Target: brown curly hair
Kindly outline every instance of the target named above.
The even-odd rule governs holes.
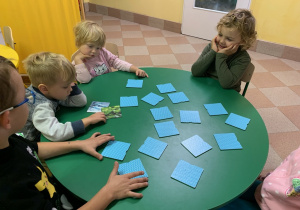
[[[218,32],[222,26],[224,26],[230,28],[235,27],[240,33],[242,42],[241,44],[241,48],[242,50],[246,50],[250,48],[255,41],[257,37],[257,32],[255,31],[255,27],[256,21],[254,17],[250,11],[246,9],[236,9],[231,11],[223,17],[222,17],[217,25]]]

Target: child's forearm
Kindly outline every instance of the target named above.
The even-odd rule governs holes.
[[[136,72],[138,69],[136,66],[132,65],[131,64],[129,71],[133,73],[137,73]]]
[[[80,150],[81,147],[80,146],[81,142],[79,141],[69,141],[65,142],[38,142],[38,154],[39,158],[44,159],[46,159],[64,154],[69,153],[73,151]]]

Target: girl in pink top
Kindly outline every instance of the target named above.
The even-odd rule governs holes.
[[[83,21],[77,24],[74,29],[76,46],[79,48],[72,62],[75,66],[76,71],[77,75],[76,79],[82,83],[88,83],[94,77],[111,72],[112,67],[119,70],[131,72],[135,74],[140,77],[148,77],[146,72],[129,63],[125,61],[120,60],[116,55],[114,55],[109,51],[104,48],[106,38],[105,34],[100,26],[96,23],[92,21],[86,20],[88,21]]]
[[[255,194],[255,198],[261,209],[266,210],[300,210],[300,147],[294,151],[269,175],[265,178],[262,184],[257,187]]]

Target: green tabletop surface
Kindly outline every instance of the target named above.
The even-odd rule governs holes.
[[[107,120],[106,124],[100,123],[88,127],[85,134],[74,138],[81,140],[90,137],[94,132],[109,133],[115,136],[115,140],[132,143],[123,161],[117,161],[121,164],[140,158],[149,177],[149,187],[137,191],[143,193],[144,197],[140,199],[128,198],[113,202],[108,208],[116,209],[211,209],[220,207],[234,199],[247,189],[255,180],[262,170],[267,158],[269,144],[267,131],[264,123],[260,115],[250,102],[235,91],[223,89],[216,80],[210,78],[194,77],[187,71],[163,68],[144,67],[150,78],[137,78],[135,74],[119,71],[103,75],[93,78],[89,84],[79,84],[80,89],[87,95],[87,106],[80,108],[71,108],[61,107],[56,116],[60,122],[75,121],[91,115],[87,110],[92,101],[110,102],[110,106],[120,105],[120,96],[138,96],[138,107],[121,107],[122,117]],[[79,151],[46,160],[47,165],[53,174],[65,187],[78,196],[85,200],[89,200],[105,185],[113,167],[114,159],[104,157],[102,161],[80,151]],[[195,189],[170,177],[180,159],[205,169]],[[147,137],[151,137],[167,143],[167,147],[159,160],[138,152],[139,147],[143,144]],[[195,158],[180,142],[198,134],[206,142],[212,146],[211,150]],[[244,149],[221,151],[213,135],[217,133],[234,133]],[[160,93],[156,85],[170,83],[175,87],[177,92],[183,92],[189,98],[189,102],[173,104],[166,93]],[[180,134],[163,138],[159,138],[153,123],[163,122],[171,120],[174,122]],[[247,129],[242,130],[224,123],[231,112],[250,119]],[[181,123],[179,114],[180,110],[200,111],[201,124]],[[157,108],[167,106],[173,115],[171,119],[155,121],[150,111],[153,108]],[[210,116],[203,105],[211,103],[222,103],[229,115]],[[165,98],[154,107],[140,99],[151,92],[161,96]],[[143,88],[126,88],[127,79],[143,79]],[[106,145],[103,145],[97,149],[100,154]],[[43,137],[41,141],[49,141]]]

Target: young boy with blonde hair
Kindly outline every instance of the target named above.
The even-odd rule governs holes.
[[[36,98],[32,103],[28,103],[29,109],[29,115],[25,127],[20,131],[25,135],[23,136],[31,141],[40,141],[40,132],[47,138],[52,141],[61,141],[70,139],[77,135],[85,132],[85,128],[91,124],[95,124],[101,121],[107,122],[104,113],[100,112],[94,114],[86,118],[72,122],[60,123],[55,116],[55,113],[59,105],[71,107],[80,107],[85,106],[87,102],[86,97],[74,82],[76,77],[76,73],[74,67],[63,55],[47,52],[41,52],[28,56],[23,62],[26,70],[31,81],[31,85],[26,89],[26,96],[32,95]]]
[[[74,60],[72,62],[75,66],[76,71],[77,75],[77,80],[82,83],[88,83],[93,78],[100,75],[112,72],[112,67],[119,70],[131,72],[136,74],[136,76],[143,77],[148,77],[146,72],[127,62],[120,59],[115,55],[106,49],[104,47],[106,40],[106,36],[104,32],[100,26],[96,23],[90,20],[86,20],[79,23],[74,27],[75,39],[75,43],[78,48],[78,50],[75,54]]]
[[[80,150],[101,160],[103,156],[96,151],[97,147],[111,140],[114,140],[114,136],[107,134],[94,133],[89,139],[64,142],[31,142],[19,136],[13,135],[25,125],[29,113],[26,103],[33,100],[33,96],[25,95],[25,89],[21,77],[11,63],[4,59],[0,55],[0,155],[1,159],[0,164],[0,209],[63,209],[64,206],[61,192],[47,175],[44,168],[41,164],[40,159],[46,159],[78,150]],[[118,162],[115,162],[113,169],[109,177],[106,185],[89,201],[82,206],[76,206],[76,208],[85,209],[105,209],[114,200],[129,197],[141,198],[143,195],[132,190],[148,186],[148,178],[132,178],[143,174],[143,170],[123,175],[117,175],[118,167]]]

